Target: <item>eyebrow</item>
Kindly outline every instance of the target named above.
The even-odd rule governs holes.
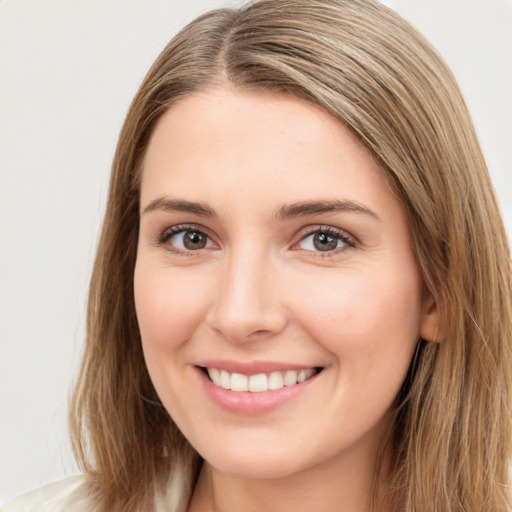
[[[350,213],[365,214],[381,222],[381,218],[373,211],[360,203],[350,200],[313,200],[311,201],[303,201],[281,206],[274,214],[274,219],[280,221],[290,219],[316,215],[324,213],[346,212]],[[159,210],[170,212],[180,212],[189,213],[204,217],[217,217],[215,210],[203,203],[177,199],[170,199],[166,197],[161,197],[150,202],[143,210],[142,214]]]
[[[144,214],[152,211],[161,210],[169,212],[180,212],[189,213],[205,217],[215,217],[216,215],[215,211],[208,206],[202,203],[176,199],[170,199],[165,197],[161,197],[150,202],[144,209],[142,213]]]
[[[363,205],[357,202],[349,200],[322,200],[320,201],[307,201],[294,203],[289,205],[285,205],[278,209],[275,215],[276,220],[283,220],[300,217],[309,216],[325,213],[345,212],[363,214],[370,216],[381,222],[381,218],[375,212]]]

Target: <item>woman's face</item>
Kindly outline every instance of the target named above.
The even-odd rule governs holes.
[[[169,414],[197,451],[217,470],[243,476],[277,477],[330,464],[358,464],[372,459],[385,429],[389,410],[404,379],[417,342],[427,322],[430,306],[422,301],[422,283],[411,245],[405,213],[369,153],[340,123],[315,106],[283,95],[217,89],[190,95],[172,107],[158,122],[147,152],[142,176],[140,236],[135,274],[135,300],[144,353],[153,383]]]

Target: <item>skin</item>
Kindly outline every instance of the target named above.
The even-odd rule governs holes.
[[[434,302],[425,297],[404,211],[368,152],[343,125],[317,107],[287,96],[219,88],[189,95],[173,106],[160,120],[152,136],[144,164],[141,188],[141,224],[135,276],[135,301],[146,361],[157,392],[176,423],[205,461],[188,511],[328,511],[361,512],[369,510],[375,460],[390,425],[389,410],[403,381],[419,337],[431,340],[439,319]],[[323,369],[297,397],[262,415],[237,414],[220,408],[207,394],[196,365],[209,358],[242,362],[269,361]],[[283,206],[310,201],[343,204],[344,209],[283,215]],[[208,241],[202,249],[188,249],[183,244],[183,232],[169,236],[171,228],[203,232]],[[329,225],[335,248],[326,251],[314,243],[314,234]],[[208,211],[177,211],[175,200],[201,203]],[[389,507],[382,499],[379,511]]]

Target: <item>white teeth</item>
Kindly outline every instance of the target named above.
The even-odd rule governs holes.
[[[220,386],[225,389],[231,389],[231,378],[230,374],[226,371],[221,369],[220,374]]]
[[[249,377],[249,391],[254,392],[261,392],[268,391],[269,388],[268,383],[268,377],[264,374],[256,374],[258,375],[253,375]]]
[[[292,370],[290,370],[286,372],[284,379],[284,385],[287,386],[292,386],[296,384],[297,382],[297,372]]]
[[[229,390],[240,392],[248,391],[253,392],[263,392],[281,389],[286,386],[289,387],[303,382],[313,376],[316,372],[314,368],[304,369],[299,371],[289,370],[285,372],[272,372],[268,374],[262,373],[249,376],[238,373],[232,373],[214,368],[207,368],[207,372],[214,385]]]
[[[271,390],[276,390],[280,389],[284,387],[284,383],[282,374],[279,372],[273,372],[269,375],[268,382],[268,389]]]
[[[231,390],[236,391],[249,391],[249,380],[248,376],[241,374],[237,373],[233,373],[232,375],[231,373]]]
[[[213,383],[217,386],[221,386],[221,381],[220,372],[218,369],[214,368],[208,368],[208,374]]]

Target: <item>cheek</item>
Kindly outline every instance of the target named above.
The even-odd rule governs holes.
[[[300,287],[302,291],[295,301],[294,308],[304,327],[314,338],[339,359],[350,364],[350,368],[358,368],[357,363],[364,361],[366,368],[383,366],[382,358],[399,360],[403,359],[408,364],[410,354],[419,339],[421,316],[421,282],[414,265],[385,273],[368,270],[361,272],[338,272],[321,279],[317,279],[312,283],[304,280]]]
[[[196,284],[202,280],[186,278],[178,272],[170,272],[169,269],[160,270],[144,263],[138,263],[135,268],[134,281],[134,292],[137,317],[143,345],[145,352],[155,351],[163,354],[167,352],[173,353],[192,335],[205,314],[205,297],[204,288]]]
[[[173,411],[174,422],[182,416],[182,403],[191,403],[194,399],[191,390],[181,384],[185,381],[186,357],[186,342],[193,336],[204,316],[204,290],[196,285],[192,285],[189,278],[185,279],[179,272],[171,272],[169,268],[163,268],[143,262],[138,262],[135,269],[134,280],[134,288],[135,304],[145,361],[152,381],[159,396],[168,411]]]

